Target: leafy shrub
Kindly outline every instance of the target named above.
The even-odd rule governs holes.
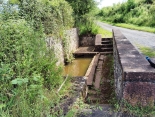
[[[19,20],[11,20],[1,21],[0,26],[0,63],[0,84],[1,82],[0,91],[1,91],[0,96],[0,106],[4,105],[3,106],[3,110],[8,109],[13,112],[14,116],[39,116],[43,111],[47,109],[46,106],[44,108],[40,106],[38,107],[34,104],[45,103],[43,90],[48,89],[52,89],[58,86],[62,81],[61,72],[61,68],[56,65],[56,61],[54,56],[52,50],[47,50],[45,42],[45,37],[42,29],[38,30],[38,32],[33,30],[33,28],[23,19]],[[35,114],[37,110],[38,115]],[[49,104],[47,107],[49,108]]]
[[[140,26],[149,26],[153,27],[155,26],[154,17],[154,6],[155,2],[152,0],[127,0],[127,1],[121,4],[118,3],[118,4],[108,7],[105,7],[101,9],[98,15],[100,15],[101,16],[103,20],[114,23],[125,23],[132,24]]]

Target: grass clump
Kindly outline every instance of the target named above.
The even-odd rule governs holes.
[[[149,47],[138,45],[138,47],[143,54],[150,57],[155,57],[155,53],[154,49],[153,49]]]
[[[63,79],[61,75],[61,67],[56,66],[56,60],[52,52],[52,51],[47,50],[45,42],[44,34],[43,34],[42,30],[38,31],[34,31],[32,27],[23,19],[15,20],[9,20],[1,22],[0,33],[1,33],[0,46],[0,78],[1,76],[0,83],[2,84],[0,88],[1,93],[0,94],[0,99],[1,113],[11,114],[9,115],[15,117],[19,116],[24,117],[28,116],[32,117],[44,116],[44,115],[48,116],[50,113],[50,101],[45,95],[45,90],[53,90],[60,85]]]
[[[125,101],[123,101],[123,107],[121,109],[125,112],[127,112],[131,114],[131,115],[135,115],[139,117],[142,117],[151,116],[155,115],[155,106],[148,106],[150,105],[146,106],[142,107],[143,106],[133,106],[127,102]]]
[[[155,115],[155,106],[149,106],[151,105],[144,106],[134,105],[134,106],[128,103],[127,101],[123,100],[118,101],[116,97],[117,96],[113,97],[110,101],[110,103],[114,106],[114,110],[117,112],[128,113],[128,115],[132,116],[143,117],[151,117]]]
[[[98,34],[102,34],[103,39],[105,37],[112,37],[112,32],[109,31],[102,28],[94,23],[93,23],[89,25],[89,29],[85,28],[87,27],[82,25],[80,27],[80,35],[90,33],[94,35]]]

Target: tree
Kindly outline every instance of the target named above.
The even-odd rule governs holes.
[[[93,0],[75,0],[77,1],[71,0],[65,0],[72,6],[74,13],[75,21],[75,25],[77,25],[79,21],[81,21],[82,20],[83,22],[82,17],[83,19],[85,15],[90,13],[95,7],[96,9],[97,3]]]
[[[35,29],[35,30],[39,29],[40,26],[43,26],[44,29],[46,34],[52,34],[56,36],[60,36],[60,32],[61,33],[66,29],[73,27],[74,20],[72,16],[73,11],[71,6],[64,0],[27,0],[10,0],[10,3],[13,4],[18,4],[20,9],[19,14],[20,16],[25,18],[27,21],[31,22],[31,23]]]

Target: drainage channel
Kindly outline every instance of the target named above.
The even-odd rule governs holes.
[[[109,101],[112,97],[113,87],[112,82],[113,84],[113,53],[112,38],[102,38],[98,41],[98,45],[86,47],[79,47],[79,49],[74,53],[75,59],[72,64],[65,66],[64,73],[67,74],[74,76],[75,79],[82,79],[74,82],[75,83],[81,84],[80,80],[81,81],[82,81],[82,85],[76,85],[75,88],[77,90],[76,88],[83,88],[77,91],[83,92],[82,93],[82,95],[85,103],[90,105],[94,105],[99,104],[99,105],[103,104],[105,105],[106,103],[106,111],[108,107],[109,108],[110,104]],[[76,116],[80,117],[85,117],[81,114],[84,112],[80,112],[79,115]],[[86,57],[88,56],[93,56],[90,58]],[[81,96],[80,95],[78,92],[77,94],[79,94],[77,97]],[[103,108],[105,107],[104,105]]]
[[[114,56],[110,55],[107,56],[98,54],[96,55],[95,55],[92,61],[94,63],[91,63],[87,71],[86,75],[88,90],[87,94],[87,98],[85,100],[86,103],[91,104],[110,104],[109,101],[112,97],[113,89],[114,91],[113,84],[114,79],[113,76],[113,57]]]

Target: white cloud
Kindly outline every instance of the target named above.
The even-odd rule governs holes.
[[[99,3],[98,7],[100,8],[108,6],[112,6],[115,2],[115,4],[120,2],[121,3],[127,0],[96,0],[96,1],[101,3]],[[100,1],[101,1],[102,2],[100,2]]]

